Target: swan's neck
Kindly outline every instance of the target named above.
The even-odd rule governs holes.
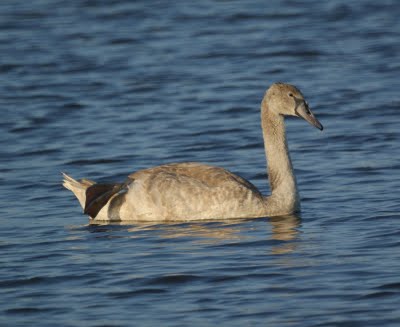
[[[292,213],[300,209],[298,192],[293,168],[288,150],[285,130],[284,117],[269,110],[265,100],[262,105],[262,123],[264,142],[268,165],[268,174],[272,195],[266,198],[266,207],[269,215],[279,215]]]

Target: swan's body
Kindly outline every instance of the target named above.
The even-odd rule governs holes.
[[[269,88],[262,102],[261,117],[266,154],[268,155],[268,172],[272,194],[265,198],[252,183],[222,168],[196,163],[178,163],[165,165],[138,171],[130,175],[124,184],[97,184],[88,180],[77,181],[64,174],[64,186],[75,194],[84,210],[95,222],[146,221],[179,221],[211,219],[248,218],[292,214],[300,209],[299,197],[285,136],[284,115],[300,116],[321,130],[321,125],[311,112],[300,91],[293,86],[277,82]]]

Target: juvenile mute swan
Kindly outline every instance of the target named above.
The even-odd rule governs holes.
[[[266,154],[268,155],[268,173],[272,195],[264,197],[254,185],[242,178],[222,168],[196,163],[173,163],[143,170],[132,173],[124,184],[100,184],[84,179],[78,182],[64,173],[64,187],[72,191],[78,199],[85,213],[91,217],[91,222],[152,221],[182,221],[208,219],[250,218],[291,214],[300,210],[299,197],[285,134],[284,116],[299,116],[322,131],[322,126],[310,110],[301,92],[294,86],[282,83],[275,83],[266,92],[261,105],[261,120]]]

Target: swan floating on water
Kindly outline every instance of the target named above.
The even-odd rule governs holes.
[[[91,223],[137,221],[179,221],[248,218],[287,215],[300,211],[300,201],[285,134],[284,116],[299,116],[322,131],[323,127],[311,111],[301,92],[294,85],[275,83],[266,92],[261,105],[261,119],[265,149],[268,163],[268,172],[271,194],[265,198],[253,184],[223,168],[192,162],[167,164],[134,172],[129,175],[125,183],[101,184],[85,179],[78,181],[64,173],[64,187],[72,191],[80,202],[85,214],[89,215]]]

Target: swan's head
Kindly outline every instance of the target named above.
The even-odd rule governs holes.
[[[307,102],[304,98],[303,94],[294,86],[289,84],[281,83],[274,83],[267,91],[264,100],[268,107],[268,109],[276,114],[286,116],[294,116],[301,117],[312,125],[321,130],[324,129],[322,125],[314,115],[310,109]]]

